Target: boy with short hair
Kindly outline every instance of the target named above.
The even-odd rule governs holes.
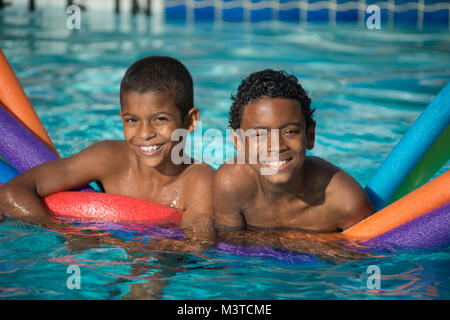
[[[181,128],[190,132],[194,130],[199,117],[199,110],[193,106],[193,83],[191,75],[184,65],[176,59],[160,56],[150,56],[135,62],[126,72],[121,83],[120,92],[121,109],[120,114],[123,124],[125,141],[105,141],[94,144],[74,156],[49,162],[35,167],[11,180],[0,189],[0,211],[23,220],[46,227],[55,226],[40,198],[59,191],[74,189],[95,180],[104,192],[129,196],[147,200],[179,209],[184,211],[181,224],[182,228],[209,237],[212,231],[212,185],[214,169],[205,164],[173,164],[171,157],[172,149],[179,142],[171,140],[172,132]]]
[[[311,150],[314,146],[315,132],[315,122],[312,118],[314,111],[310,106],[310,100],[295,76],[279,71],[268,69],[252,74],[242,81],[236,96],[232,96],[233,103],[230,110],[229,119],[236,148],[239,154],[245,153],[245,164],[235,163],[236,159],[223,165],[217,170],[214,180],[214,214],[216,227],[220,231],[234,231],[249,228],[268,230],[300,230],[310,232],[333,232],[345,230],[373,213],[373,208],[360,185],[349,174],[330,163],[318,157],[306,156],[306,149]],[[258,236],[252,235],[254,242],[287,247],[280,242],[279,234],[270,239],[269,233],[260,232]],[[249,163],[249,154],[256,152],[256,161]]]

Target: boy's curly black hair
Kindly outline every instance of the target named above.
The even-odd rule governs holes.
[[[152,92],[162,92],[169,89],[175,97],[177,107],[180,111],[182,120],[191,108],[193,108],[194,101],[193,80],[188,70],[181,62],[174,58],[163,56],[148,56],[137,61],[127,70],[121,82],[120,93],[120,99],[122,105],[122,97],[124,93],[133,91],[141,93]]]
[[[307,95],[295,76],[282,71],[276,71],[271,69],[267,69],[250,74],[246,79],[244,79],[238,88],[236,96],[231,96],[233,103],[229,112],[229,127],[235,130],[239,128],[242,117],[244,107],[256,100],[264,96],[275,98],[288,98],[297,100],[302,108],[306,121],[307,129],[314,121],[312,117],[315,111],[310,106],[311,99]]]

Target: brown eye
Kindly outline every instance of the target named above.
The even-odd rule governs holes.
[[[300,131],[298,130],[291,129],[287,129],[282,133],[285,135],[290,135],[299,134]]]
[[[132,118],[127,118],[126,117],[125,122],[129,124],[133,124],[133,123],[137,122],[137,120]]]
[[[258,137],[263,137],[267,136],[267,130],[257,130],[256,134],[254,135]]]

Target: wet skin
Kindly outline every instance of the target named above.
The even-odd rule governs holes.
[[[252,137],[246,137],[245,147],[241,138],[235,134],[234,140],[238,153],[255,148],[258,155],[257,164],[223,164],[216,173],[214,180],[214,196],[215,222],[218,230],[239,230],[249,226],[262,229],[276,229],[301,230],[315,232],[333,232],[346,229],[372,214],[373,208],[360,185],[347,173],[330,163],[318,157],[306,156],[306,150],[314,148],[315,122],[306,129],[306,122],[300,105],[296,100],[290,99],[264,97],[245,106],[241,122],[241,129],[267,129],[267,151],[260,148],[260,144]],[[261,162],[263,152],[274,152],[281,162]],[[260,170],[266,166],[273,167],[279,171],[271,175],[262,175]],[[279,130],[278,146],[271,141],[270,130]]]

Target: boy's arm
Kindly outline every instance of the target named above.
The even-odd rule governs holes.
[[[213,195],[212,191],[213,187],[213,182],[215,170],[207,164],[200,164],[193,168],[186,180],[186,209],[183,215],[181,223],[181,227],[185,232],[188,238],[195,240],[200,240],[207,241],[212,240],[214,235],[213,218]]]
[[[96,144],[71,157],[55,160],[35,167],[23,173],[6,183],[0,190],[0,211],[18,219],[45,227],[53,226],[54,224],[41,198],[53,193],[65,190],[75,189],[93,181],[100,180],[114,162],[112,158],[116,153],[111,151],[114,146],[117,142],[109,141],[104,141]]]
[[[213,188],[214,218],[214,222],[216,229],[220,232],[235,231],[244,229],[246,225],[246,222],[242,212],[243,201],[248,200],[248,189],[251,189],[251,185],[246,181],[245,175],[239,176],[237,170],[233,170],[233,165],[224,164],[219,168],[214,177]]]
[[[330,206],[330,211],[336,214],[337,222],[337,229],[345,230],[368,217],[374,213],[374,209],[372,204],[365,193],[363,189],[354,178],[344,171],[340,171],[331,179],[327,192],[330,196],[329,200]]]
[[[189,253],[197,255],[207,246],[211,244],[214,237],[213,218],[212,187],[212,183],[214,175],[214,169],[206,165],[202,165],[192,169],[185,181],[186,194],[185,197],[186,209],[182,216],[181,227],[185,234],[184,239],[158,238],[150,239],[146,242],[124,240],[116,237],[107,232],[100,232],[89,235],[79,231],[74,235],[65,236],[68,241],[67,245],[74,249],[80,249],[103,244],[118,246],[131,250],[136,250],[140,252],[148,252],[167,251],[179,253]]]
[[[280,232],[255,232],[246,230],[247,223],[242,212],[247,202],[251,200],[255,187],[253,181],[246,173],[244,167],[237,167],[232,164],[224,164],[218,170],[214,178],[213,192],[214,204],[214,219],[218,240],[236,244],[249,245],[264,245],[278,247],[280,246]]]

